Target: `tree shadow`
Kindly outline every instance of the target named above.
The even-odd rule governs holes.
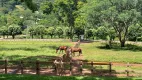
[[[113,50],[118,51],[123,50],[136,51],[142,51],[142,46],[139,46],[131,44],[126,44],[125,47],[120,47],[120,44],[116,43],[113,43],[111,48],[109,47],[107,47],[109,46],[104,43],[103,44],[102,42],[103,46],[98,46],[96,47],[100,49]]]
[[[40,75],[41,76],[37,75],[14,75],[16,74],[12,75],[6,74],[1,74],[0,76],[0,80],[22,80],[20,79],[25,80],[141,80],[141,78],[126,77],[104,77],[90,76],[54,76]]]
[[[18,50],[31,51],[38,51],[38,49],[25,47],[14,48],[10,48],[0,47],[0,51],[13,51]]]
[[[54,45],[48,46],[50,45],[46,46],[42,46],[39,48],[46,48],[55,49],[59,47]]]
[[[95,41],[89,40],[82,40],[79,42],[84,43],[93,43]]]
[[[22,61],[20,60],[25,61],[38,61],[36,60],[43,61],[52,61],[60,57],[56,56],[48,56],[44,55],[34,56],[28,56],[16,55],[6,56],[6,57],[3,55],[1,55],[0,60],[4,59],[4,58],[9,60]]]
[[[48,56],[44,55],[36,56],[29,56],[25,57],[27,56],[15,55],[10,55],[12,56],[7,56],[6,58],[8,61],[8,66],[18,65],[16,66],[20,65],[20,62],[23,61],[24,62],[24,66],[27,67],[31,68],[35,68],[36,64],[36,61],[43,62],[48,62],[49,61],[54,62],[55,58],[56,59],[61,57],[55,56]],[[41,64],[42,67],[53,66],[53,63],[49,64]],[[0,62],[0,66],[4,65],[4,62]],[[1,57],[0,58],[0,59],[1,60],[6,60]]]
[[[135,80],[133,78],[129,77],[99,77],[95,76],[97,77],[91,76],[87,77],[89,76],[85,77],[84,77],[80,80]]]

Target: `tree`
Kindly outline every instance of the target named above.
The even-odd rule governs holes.
[[[79,15],[78,16],[75,20],[75,24],[74,31],[75,33],[78,37],[79,39],[79,35],[84,35],[85,31],[86,22],[84,18],[84,16],[82,16],[81,14]]]
[[[28,31],[30,35],[32,38],[33,40],[33,38],[36,33],[36,31],[34,27],[29,27]]]
[[[1,22],[0,26],[5,26],[7,24],[7,20],[5,14],[1,13],[0,14],[0,24]]]
[[[56,31],[56,36],[57,34],[59,38],[63,35],[63,31],[62,27],[57,27],[55,33]]]
[[[2,26],[0,30],[0,33],[3,37],[4,39],[7,34],[8,36],[8,30],[6,26]]]
[[[34,12],[38,10],[38,7],[36,3],[35,3],[31,0],[21,0],[21,2],[25,2],[25,3],[30,10],[32,10],[32,12]]]
[[[97,25],[104,25],[101,23],[108,22],[110,24],[111,24],[115,31],[118,36],[119,40],[121,44],[121,47],[124,47],[125,46],[126,38],[128,34],[130,25],[135,24],[138,20],[138,19],[140,16],[141,15],[139,11],[137,11],[136,7],[139,3],[138,4],[137,0],[108,0],[110,1],[106,0],[98,1],[96,0],[97,4],[96,5],[92,7],[93,12],[89,13],[90,14],[89,16],[89,20],[87,21],[92,22],[94,23],[92,25],[96,24]]]
[[[48,1],[46,1],[42,3],[40,7],[40,8],[43,12],[45,14],[50,14],[53,10],[53,6],[52,2]]]
[[[89,38],[93,36],[93,34],[92,29],[89,29],[85,31],[85,34],[86,38]]]
[[[96,36],[97,37],[100,39],[106,40],[107,38],[107,34],[108,36],[107,29],[103,26],[101,26],[97,29]]]
[[[47,30],[47,34],[51,36],[52,39],[53,37],[53,36],[55,33],[55,29],[53,27],[49,27]]]
[[[9,26],[8,29],[9,35],[11,35],[14,40],[15,36],[16,35],[21,34],[21,29],[18,25],[14,24],[13,24]]]
[[[65,37],[66,35],[68,39],[69,39],[71,35],[70,28],[69,27],[65,27],[64,33],[65,31]]]
[[[43,39],[43,36],[45,33],[46,28],[42,25],[37,25],[36,29],[35,30],[36,34],[40,36],[40,39]]]
[[[85,30],[83,29],[85,28],[79,27],[76,26],[74,29],[75,34],[78,36],[78,40],[80,37],[79,36],[84,34]]]
[[[108,42],[109,45],[109,48],[113,47],[112,46],[112,41],[116,38],[116,34],[114,29],[113,28],[109,28],[108,30],[107,28],[108,38],[109,42],[108,40],[109,44]]]
[[[93,34],[92,36],[94,41],[95,35],[96,37],[97,30],[95,29],[91,29]]]
[[[141,38],[142,34],[142,25],[141,27],[138,23],[137,25],[132,25],[130,26],[128,36],[127,35],[128,40],[133,41],[137,41],[140,36]]]

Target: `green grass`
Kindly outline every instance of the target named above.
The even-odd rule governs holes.
[[[132,77],[128,78],[124,77],[125,78],[111,77],[99,77],[89,76],[91,77],[83,76],[69,76],[71,77],[63,76],[62,77],[56,76],[44,76],[30,75],[0,75],[0,80],[141,80],[142,78],[136,78],[138,77],[133,78],[135,77],[130,78]]]
[[[93,42],[95,43],[81,44],[81,46],[80,46],[83,50],[83,54],[86,60],[97,61],[101,61],[116,62],[124,62],[128,63],[126,62],[135,63],[142,63],[141,60],[142,62],[142,47],[140,46],[136,46],[139,48],[134,49],[135,47],[135,45],[133,49],[132,50],[132,45],[130,49],[129,50],[129,46],[123,48],[117,47],[117,48],[115,47],[111,49],[108,49],[104,48],[105,45],[99,42]]]
[[[60,54],[56,54],[56,47],[63,45],[73,46],[75,45],[71,42],[67,41],[45,41],[39,40],[41,41],[0,41],[0,60],[8,59],[9,60],[28,60],[34,61],[38,60],[43,61],[47,61],[52,58],[59,55]],[[105,45],[99,42],[94,42],[92,43],[84,43],[80,44],[80,48],[81,47],[83,51],[83,55],[85,60],[95,61],[99,61],[116,62],[123,62],[138,63],[142,63],[142,50],[141,46],[135,46],[129,45],[129,47],[122,48],[118,47],[118,46],[111,49],[105,49],[104,47]]]
[[[69,44],[65,44],[65,43],[61,41],[62,42],[55,42],[49,41],[51,42],[45,41],[10,41],[12,42],[8,41],[1,41],[0,44],[0,59],[3,60],[1,59],[16,60],[31,60],[33,61],[38,60],[43,61],[47,61],[51,58],[56,57],[54,56],[58,56],[58,54],[56,54],[56,48],[61,45],[71,45]]]

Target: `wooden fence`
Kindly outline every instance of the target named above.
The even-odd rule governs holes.
[[[59,64],[59,65],[62,63],[54,63],[54,61],[46,61],[48,62],[44,61],[21,61],[23,60],[19,61],[15,61],[1,60],[0,63],[4,63],[2,64],[0,64],[0,69],[4,69],[4,73],[7,74],[8,74],[8,71],[9,65],[7,64],[11,62],[18,63],[18,65],[17,70],[20,71],[20,74],[24,74],[24,70],[25,68],[24,67],[25,63],[30,63],[35,65],[34,68],[37,75],[40,75],[40,70],[43,69],[39,66],[42,64],[48,64],[53,65],[52,69],[54,70],[55,75],[59,74],[58,69],[60,69],[56,66],[55,65],[55,64]],[[83,65],[88,65],[92,67],[89,69],[91,73],[92,75],[95,70],[94,67],[96,65],[107,65],[108,67],[108,69],[107,74],[108,72],[111,77],[112,71],[112,63],[110,62],[89,62],[79,61],[78,66],[79,64],[79,68],[80,67],[78,71],[79,71],[80,74],[82,74],[83,69]],[[64,64],[68,64],[70,68],[69,67],[70,75],[72,75],[73,65],[76,63],[74,62],[61,62]],[[125,70],[127,76],[129,76],[129,70]],[[127,67],[128,67],[128,69],[130,64],[127,64],[126,68]],[[11,72],[14,73],[14,72],[15,71]]]
[[[35,66],[36,74],[39,75],[40,73],[40,68],[41,70],[40,65],[40,64],[44,64],[42,63],[46,64],[50,64],[55,65],[55,63],[52,61],[44,62],[46,61],[34,61],[36,62],[30,61],[15,61],[1,60],[0,62],[3,63],[0,67],[1,70],[3,68],[6,75],[8,71],[9,66],[8,68],[8,63],[11,62],[19,63],[17,69],[20,70],[21,75],[22,74],[24,74],[23,69],[24,71],[24,63],[29,63],[37,65]],[[90,71],[93,72],[93,67],[95,65],[108,65],[109,67],[109,69],[108,69],[111,74],[111,62],[100,62],[102,63],[94,62],[83,62],[81,61],[79,62],[80,68],[79,72],[80,71],[81,74],[83,69],[82,66],[86,64],[92,66],[92,69],[91,67]],[[63,64],[68,64],[70,68],[69,71],[70,69],[70,73],[72,73],[72,71],[73,67],[72,67],[74,63],[75,62],[63,62]],[[58,74],[57,71],[57,67],[55,66],[53,66],[54,71],[55,69],[56,74]],[[60,64],[61,63],[56,63],[56,64]]]

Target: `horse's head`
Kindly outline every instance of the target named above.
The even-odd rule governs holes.
[[[58,52],[59,48],[59,46],[56,50],[56,54]]]

